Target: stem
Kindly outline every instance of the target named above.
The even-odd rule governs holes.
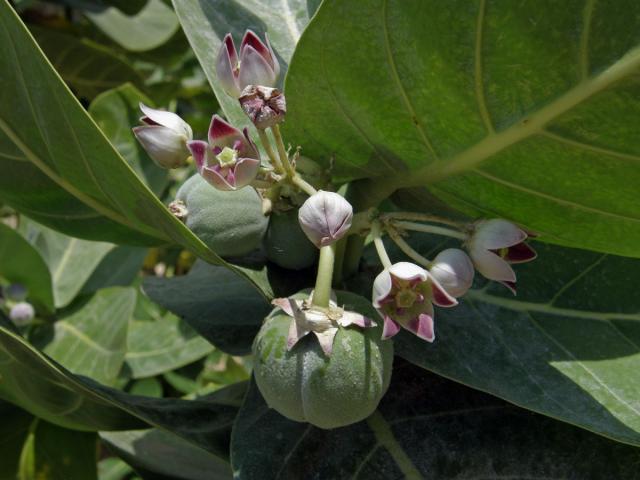
[[[396,439],[393,434],[391,427],[386,420],[377,409],[371,416],[367,418],[367,422],[379,444],[385,447],[385,448],[392,457],[403,474],[403,478],[410,480],[422,480],[423,477]]]
[[[413,249],[397,232],[391,228],[388,228],[387,231],[390,237],[405,254],[418,263],[428,268],[432,267],[431,266],[432,262]]]
[[[312,300],[313,305],[322,308],[329,308],[335,256],[336,244],[334,243],[327,246],[321,247],[316,282]]]
[[[381,235],[381,231],[379,222],[373,222],[371,233],[377,253],[384,268],[388,268],[391,267],[392,263],[385,248]]]
[[[390,213],[385,213],[384,217],[390,219],[406,220],[413,221],[417,221],[434,222],[452,226],[458,228],[463,225],[463,223],[452,220],[442,217],[434,215],[415,212],[388,212]]]
[[[435,234],[440,235],[447,236],[463,240],[465,240],[469,237],[465,233],[438,226],[421,224],[412,222],[398,221],[394,221],[392,225],[399,227],[403,229]]]
[[[285,172],[293,179],[295,176],[295,172],[292,165],[290,161],[280,132],[279,125],[276,124],[271,128],[276,144],[277,149]]]
[[[317,191],[314,187],[307,182],[298,174],[294,173],[292,177],[290,177],[290,181],[300,189],[306,193],[310,196],[314,195]]]
[[[274,168],[278,172],[285,172],[282,165],[275,154],[272,148],[271,143],[267,134],[265,130],[257,129],[260,140]]]

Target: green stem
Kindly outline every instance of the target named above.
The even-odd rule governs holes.
[[[388,268],[391,267],[392,263],[385,248],[381,235],[381,231],[379,222],[373,222],[371,233],[377,253],[384,268]]]
[[[403,474],[403,479],[414,480],[422,480],[423,477],[396,439],[389,424],[377,409],[366,421],[373,432],[379,444],[385,448],[392,457]]]
[[[418,263],[430,269],[432,262],[413,249],[397,232],[391,228],[387,228],[387,232],[390,237],[403,252],[412,259]]]
[[[281,162],[287,175],[293,179],[295,176],[295,172],[291,163],[288,156],[279,127],[277,124],[270,128],[273,133],[280,159]]]
[[[419,221],[440,223],[443,224],[458,228],[464,225],[460,222],[459,222],[442,217],[434,215],[415,212],[391,212],[384,214],[384,218],[392,219],[412,221]]]
[[[321,247],[320,252],[316,282],[312,301],[313,305],[322,308],[329,308],[335,258],[336,248],[336,244],[332,243],[331,245]]]
[[[300,189],[306,193],[310,196],[314,195],[317,191],[314,187],[304,180],[301,176],[296,173],[295,172],[291,178],[290,176],[290,181]]]
[[[401,221],[394,221],[392,225],[402,228],[402,229],[435,234],[445,236],[447,236],[463,240],[467,240],[468,235],[462,232],[453,230],[446,228],[433,225],[428,225],[411,222]]]
[[[282,165],[275,154],[272,148],[271,143],[267,134],[265,130],[258,129],[258,133],[259,137],[264,149],[268,156],[270,160],[272,165],[276,171],[281,173],[285,171],[284,170]]]

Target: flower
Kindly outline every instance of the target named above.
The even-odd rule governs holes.
[[[344,236],[351,226],[353,215],[353,209],[349,202],[337,193],[324,191],[320,190],[306,200],[299,210],[298,215],[300,225],[302,229],[312,243],[319,248],[330,245]]]
[[[503,219],[491,219],[478,222],[474,225],[474,229],[467,243],[467,248],[476,269],[488,279],[500,282],[516,294],[516,277],[515,273],[509,264],[523,263],[534,260],[537,256],[536,252],[524,242],[529,234],[512,223]]]
[[[275,298],[272,303],[293,318],[289,331],[287,345],[287,349],[291,350],[299,340],[311,332],[315,334],[325,355],[331,356],[334,339],[339,327],[346,327],[354,325],[364,328],[376,326],[375,322],[356,312],[346,311],[336,305],[335,297],[331,299],[329,309],[318,308],[312,304],[313,291],[307,300],[300,300],[293,298]]]
[[[437,255],[433,261],[430,270],[431,275],[439,282],[450,295],[457,298],[463,296],[472,285],[475,271],[472,261],[464,251],[454,248],[450,248],[444,250]]]
[[[192,128],[177,115],[170,112],[154,109],[140,103],[140,108],[144,114],[139,120],[146,125],[133,127],[133,133],[154,162],[162,168],[176,168],[184,165],[189,156],[189,151],[187,147],[187,142],[193,139]]]
[[[387,339],[397,334],[402,326],[422,339],[432,343],[435,338],[434,325],[434,311],[432,303],[444,307],[451,307],[457,305],[457,300],[448,293],[434,276],[420,266],[407,262],[398,262],[382,271],[376,278],[373,285],[373,305],[379,312],[384,319],[383,339]]]
[[[19,302],[14,305],[11,309],[9,315],[10,319],[18,326],[24,326],[29,325],[35,316],[35,312],[34,308],[30,303],[24,302]]]
[[[221,85],[227,94],[236,98],[240,97],[242,91],[249,85],[258,85],[270,87],[274,87],[280,72],[279,63],[270,44],[268,37],[265,32],[265,44],[252,30],[247,30],[241,42],[239,57],[230,33],[224,37],[216,62],[216,72]]]
[[[257,128],[262,130],[275,125],[283,121],[286,113],[286,100],[284,95],[278,89],[261,86],[249,85],[243,90],[239,100],[241,107],[246,114]]]
[[[202,141],[189,141],[187,146],[193,155],[199,174],[212,185],[221,190],[236,190],[249,184],[256,178],[260,165],[260,158],[257,148],[250,139],[246,128],[241,132],[226,122],[218,115],[214,115],[209,130],[208,137],[209,143]]]

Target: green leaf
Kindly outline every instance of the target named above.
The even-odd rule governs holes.
[[[197,262],[187,276],[168,278],[146,277],[143,286],[145,293],[155,302],[184,319],[193,329],[223,351],[236,355],[243,355],[249,353],[253,340],[264,318],[272,308],[268,302],[252,288],[248,282],[227,270]]]
[[[153,102],[131,84],[127,84],[103,93],[92,102],[89,108],[89,112],[97,124],[113,145],[141,179],[159,196],[168,184],[168,172],[154,164],[133,134],[132,127],[138,124],[141,113],[139,107],[140,102],[153,107]]]
[[[47,339],[33,342],[37,345],[44,345],[42,349],[45,353],[75,374],[85,376],[105,385],[113,386],[124,363],[125,357],[128,326],[132,318],[136,300],[135,290],[129,288],[115,287],[99,291],[86,302],[76,307],[72,313],[66,315],[39,334],[41,338],[46,331]]]
[[[265,404],[256,386],[252,385],[234,426],[231,449],[234,478],[241,480],[272,478],[307,478],[312,471],[315,478],[347,478],[372,480],[396,478],[427,479],[473,478],[478,479],[549,479],[572,478],[584,480],[616,479],[629,478],[636,474],[638,457],[637,449],[596,436],[577,428],[517,408],[491,396],[469,389],[401,362],[397,362],[391,385],[377,412],[367,420],[345,428],[326,430],[287,420]]]
[[[205,245],[177,219],[167,209],[138,178],[128,164],[121,158],[57,75],[6,0],[0,0],[0,44],[5,45],[9,54],[0,56],[0,70],[3,74],[3,87],[0,91],[0,103],[3,107],[0,117],[0,169],[4,172],[0,179],[0,200],[46,225],[69,234],[83,238],[130,244],[154,244],[172,241],[185,247],[210,263],[228,265]]]
[[[378,176],[380,188],[428,186],[431,192],[472,216],[499,216],[517,221],[540,233],[543,241],[629,256],[640,257],[640,220],[636,187],[640,182],[640,157],[639,136],[640,3],[529,0],[521,2],[465,1],[441,2],[433,0],[416,2],[377,0],[347,2],[325,0],[297,47],[286,82],[288,108],[287,139],[303,146],[305,155],[335,166],[334,174],[343,180]]]
[[[65,81],[80,98],[92,99],[102,92],[129,82],[141,85],[142,79],[136,70],[128,63],[108,49],[87,39],[54,31],[54,30],[32,26],[28,27],[48,58]]]
[[[637,365],[640,343],[640,301],[635,294],[640,261],[535,243],[540,257],[534,262],[516,267],[518,278],[518,297],[513,297],[502,285],[492,284],[470,291],[454,309],[436,309],[436,341],[431,345],[403,332],[395,341],[395,353],[429,370],[506,399],[516,404],[624,442],[640,446],[640,376]]]
[[[82,287],[80,294],[92,293],[102,288],[114,286],[126,286],[131,285],[138,275],[142,267],[148,251],[146,248],[121,246],[110,250],[98,265]]]
[[[134,321],[130,324],[127,344],[126,363],[131,372],[132,378],[140,378],[149,377],[170,371],[193,362],[209,354],[213,349],[211,344],[201,337],[184,322],[173,315],[169,314],[155,321]]]
[[[73,300],[104,257],[114,248],[114,244],[88,241],[70,237],[22,218],[20,229],[27,240],[40,252],[47,264],[50,271],[56,308],[61,308],[66,306]]]
[[[132,466],[141,474],[149,474],[148,478],[161,478],[181,480],[219,480],[232,478],[231,471],[228,461],[208,453],[169,433],[155,429],[150,430],[119,432],[102,432],[100,436],[110,449]]]
[[[158,398],[162,398],[163,394],[163,388],[161,383],[156,377],[152,377],[135,381],[128,390],[132,395],[137,395]]]
[[[86,16],[109,37],[124,48],[130,51],[138,52],[150,50],[160,46],[170,39],[180,26],[173,11],[161,0],[147,0],[146,4],[140,11],[133,15],[127,15],[115,7],[108,7],[103,10],[94,12],[89,11],[85,12]]]
[[[12,283],[18,283],[24,285],[28,290],[28,299],[38,308],[48,313],[54,313],[54,297],[50,272],[47,265],[39,253],[23,237],[10,227],[0,223],[0,276]]]
[[[0,397],[55,425],[78,430],[97,431],[128,430],[153,427],[166,429],[198,446],[216,454],[223,454],[227,445],[230,425],[237,412],[237,406],[224,397],[219,400],[214,396],[201,400],[159,399],[133,396],[101,385],[86,377],[76,376],[40,352],[6,327],[7,322],[0,320]]]
[[[0,401],[0,415],[2,419],[0,423],[0,450],[2,453],[2,460],[0,463],[0,480],[16,480],[18,472],[20,456],[25,441],[28,435],[33,418],[30,414],[12,405]]]
[[[227,33],[233,34],[237,47],[246,29],[253,29],[262,39],[265,32],[268,33],[270,41],[280,60],[281,71],[283,76],[301,34],[318,5],[318,1],[296,0],[211,0],[205,2],[197,0],[173,0],[173,4],[183,29],[227,118],[234,124],[241,125],[250,123],[240,108],[237,100],[230,97],[219,86],[215,69],[216,59],[222,40]]]
[[[22,454],[24,461],[20,470],[20,480],[38,480],[44,478],[54,480],[97,480],[97,437],[96,433],[83,432],[65,429],[37,419],[33,424]]]
[[[118,458],[111,457],[101,460],[98,464],[98,480],[121,480],[128,479],[130,474],[133,473],[133,469],[121,460]]]

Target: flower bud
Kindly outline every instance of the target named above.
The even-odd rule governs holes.
[[[26,302],[19,302],[12,307],[9,314],[10,319],[18,326],[20,327],[29,325],[35,316],[35,311],[32,305]]]
[[[193,139],[192,128],[176,114],[169,112],[150,108],[140,102],[140,107],[145,115],[140,119],[145,125],[134,127],[133,132],[138,140],[154,162],[163,169],[176,168],[185,165],[190,154],[187,148],[187,142]]]
[[[7,286],[3,290],[3,294],[6,298],[15,302],[20,302],[25,300],[28,294],[28,291],[24,285],[20,284],[12,284]]]
[[[353,215],[353,210],[351,205],[340,194],[320,190],[315,194],[308,198],[299,210],[298,218],[302,229],[312,243],[319,248],[330,245],[344,236],[351,226]]]
[[[437,280],[448,293],[454,297],[460,297],[465,294],[472,285],[475,271],[471,260],[465,252],[459,249],[450,248],[441,252],[435,257],[430,270],[431,275]]]
[[[285,96],[277,89],[263,86],[249,85],[243,91],[239,99],[240,104],[243,110],[257,128],[261,130],[271,127],[283,121],[286,113],[286,103]]]

